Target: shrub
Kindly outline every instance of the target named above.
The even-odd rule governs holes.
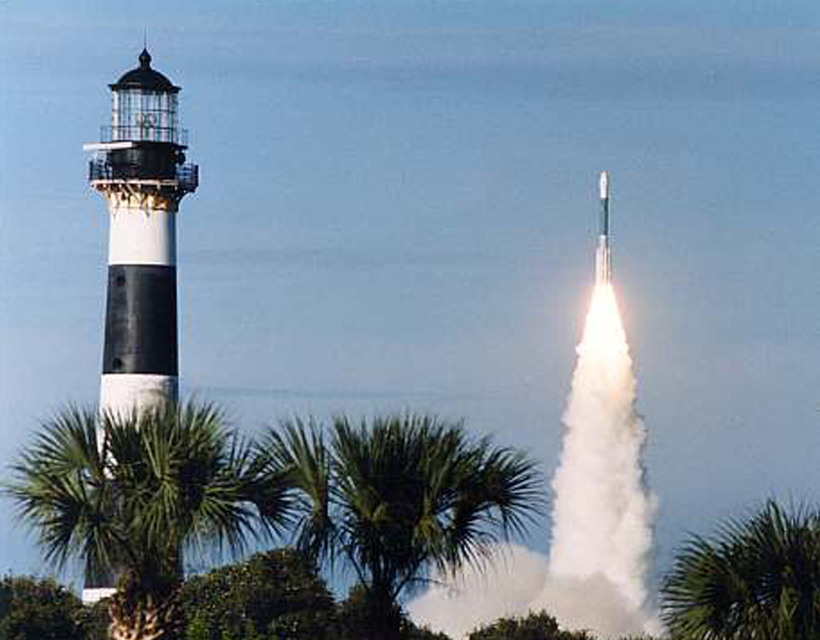
[[[81,602],[70,590],[57,584],[51,579],[38,579],[31,577],[4,577],[0,583],[0,638],[6,640],[83,640],[83,633],[77,618],[83,608]]]
[[[229,565],[190,579],[183,585],[180,596],[187,623],[184,636],[185,640],[318,640],[335,637],[336,621],[334,601],[323,580],[317,575],[315,566],[291,549],[281,549],[255,555],[243,563]]]
[[[341,635],[341,640],[364,640],[370,637],[371,633],[370,622],[373,618],[372,608],[374,604],[369,601],[367,590],[360,584],[351,589],[347,599],[340,604],[338,617]],[[389,612],[382,612],[383,619],[389,620],[393,624],[400,629],[400,636],[402,640],[451,640],[446,634],[433,632],[425,628],[417,627],[404,614],[400,606],[391,602]]]
[[[110,629],[112,620],[110,613],[111,598],[105,598],[91,605],[85,605],[77,616],[82,630],[84,640],[110,640]]]
[[[594,637],[585,631],[575,632],[561,630],[555,619],[543,611],[539,613],[532,613],[525,617],[518,617],[502,618],[487,626],[483,626],[473,632],[468,636],[469,640],[594,640]]]

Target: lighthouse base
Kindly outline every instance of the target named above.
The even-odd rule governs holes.
[[[116,588],[83,588],[81,597],[83,605],[91,605],[105,598],[112,597],[116,592]]]

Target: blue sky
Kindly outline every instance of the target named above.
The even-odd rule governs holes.
[[[658,562],[661,570],[687,531],[708,531],[717,518],[741,513],[768,496],[820,500],[820,364],[820,244],[817,113],[820,90],[820,5],[814,2],[550,2],[516,1],[150,2],[104,2],[2,2],[0,9],[0,410],[0,476],[43,418],[69,401],[91,404],[97,400],[102,343],[107,231],[105,204],[88,188],[82,143],[95,141],[111,113],[107,85],[136,64],[145,27],[155,66],[182,87],[182,120],[191,131],[190,159],[201,164],[201,188],[184,201],[179,221],[180,366],[182,390],[225,403],[238,426],[251,432],[295,411],[323,417],[342,410],[355,415],[410,408],[463,418],[477,431],[534,452],[549,477],[557,464],[564,404],[591,284],[599,170],[612,172],[615,281],[639,376],[639,407],[651,432],[646,465],[660,501]],[[0,512],[0,571],[47,573],[29,535],[13,524],[8,503]],[[547,548],[547,521],[526,542],[535,549]]]

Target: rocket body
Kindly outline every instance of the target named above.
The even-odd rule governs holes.
[[[598,246],[596,253],[596,285],[611,282],[611,252],[609,234],[609,185],[608,174],[605,170],[600,177],[600,216]]]

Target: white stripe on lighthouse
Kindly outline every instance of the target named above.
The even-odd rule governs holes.
[[[176,266],[176,212],[149,208],[141,209],[127,203],[114,201],[110,205],[109,264],[140,264]]]
[[[135,408],[153,406],[168,401],[175,402],[178,397],[178,378],[174,376],[151,374],[104,374],[101,381],[100,404],[102,410],[124,415]]]

